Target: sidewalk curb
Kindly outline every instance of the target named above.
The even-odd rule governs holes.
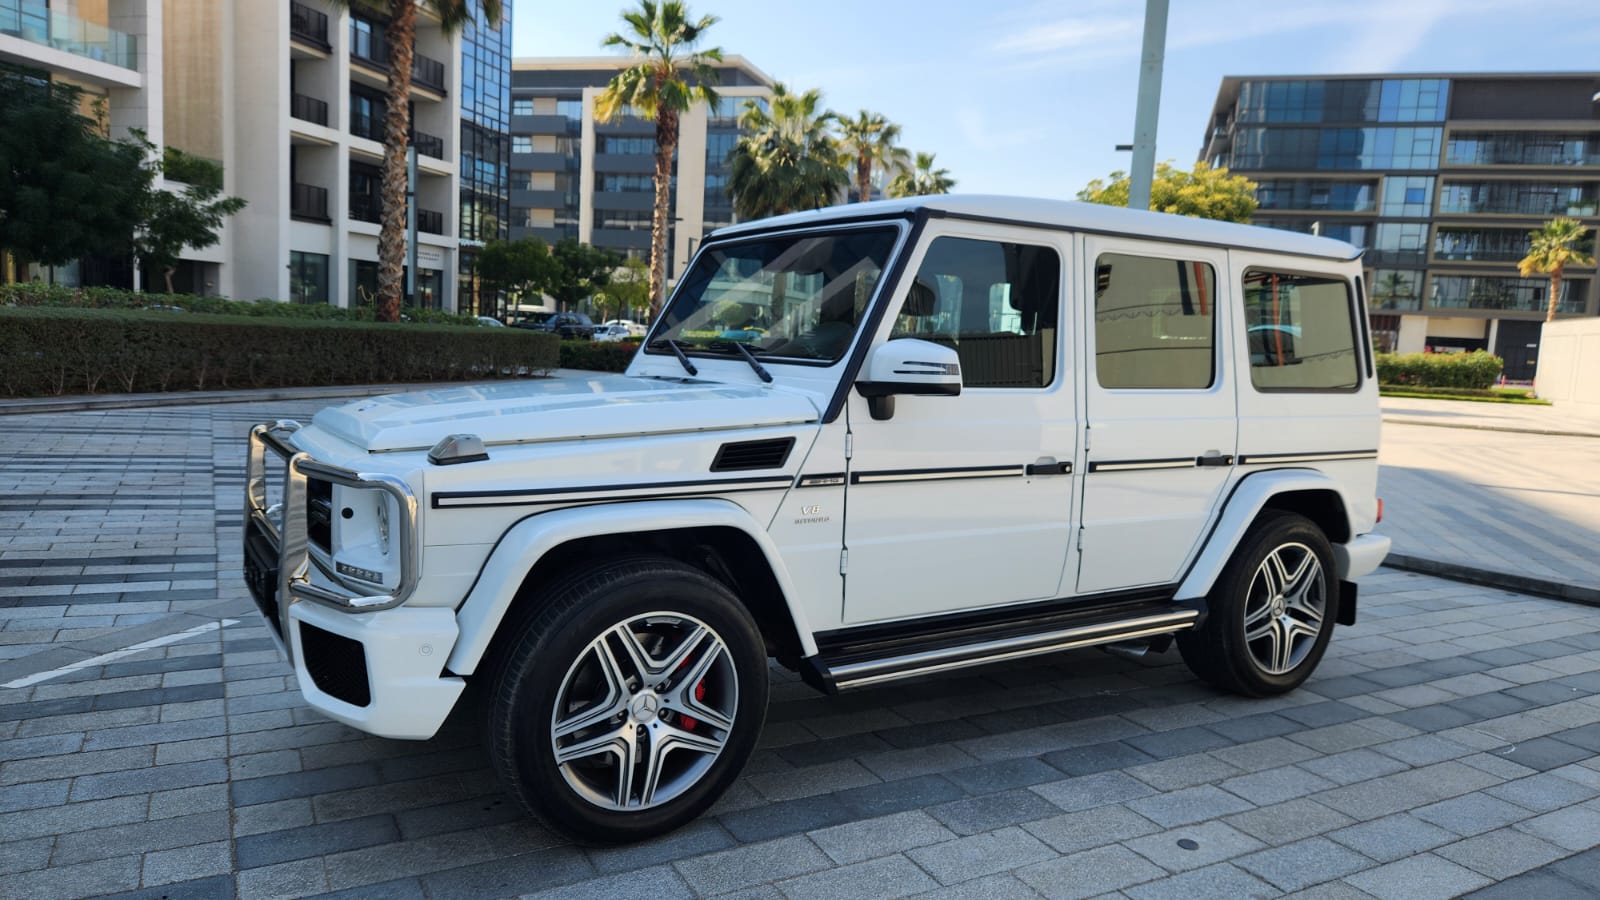
[[[1486,587],[1498,588],[1587,606],[1600,607],[1600,588],[1590,587],[1429,559],[1391,552],[1385,558],[1383,565],[1393,568]]]
[[[1600,433],[1523,427],[1465,424],[1415,420],[1401,416],[1384,416],[1381,420],[1385,423],[1411,425],[1426,427],[1447,428],[1508,433],[1521,433],[1548,436],[1558,436],[1600,439]]]

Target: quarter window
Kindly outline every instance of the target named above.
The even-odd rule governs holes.
[[[1053,248],[1005,242],[942,237],[932,241],[916,276],[916,283],[896,319],[892,338],[921,338],[957,349],[964,387],[1044,387],[1053,382],[1060,297],[1060,258]]]
[[[1215,318],[1216,284],[1214,268],[1206,262],[1109,253],[1098,256],[1095,271],[1095,349],[1098,380],[1102,387],[1120,389],[1204,389],[1215,382]]]
[[[1244,304],[1252,383],[1260,391],[1328,391],[1356,389],[1360,380],[1355,323],[1348,281],[1336,277],[1249,270],[1244,277]]]

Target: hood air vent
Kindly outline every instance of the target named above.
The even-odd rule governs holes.
[[[710,468],[711,472],[723,472],[778,468],[783,466],[795,442],[795,437],[730,443],[721,446]]]

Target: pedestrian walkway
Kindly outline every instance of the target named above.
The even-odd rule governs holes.
[[[1478,430],[1521,432],[1556,435],[1573,435],[1600,438],[1600,413],[1566,405],[1545,406],[1525,404],[1493,403],[1386,397],[1381,401],[1384,422]]]

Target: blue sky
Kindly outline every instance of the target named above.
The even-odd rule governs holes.
[[[720,16],[708,42],[745,57],[774,78],[800,89],[820,87],[830,108],[849,113],[868,107],[902,124],[907,148],[935,152],[963,192],[1017,194],[1070,199],[1088,180],[1127,166],[1128,155],[1112,148],[1132,140],[1144,0],[787,0],[692,0],[691,13]],[[1478,71],[1600,71],[1600,1],[1578,0],[1174,0],[1170,16],[1157,156],[1187,166],[1195,160],[1220,80],[1224,75]],[[519,56],[604,55],[600,40],[620,25],[621,0],[514,0],[514,53]]]

